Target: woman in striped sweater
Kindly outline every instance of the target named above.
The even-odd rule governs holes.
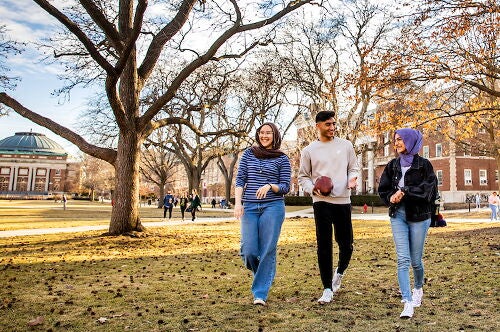
[[[275,277],[277,244],[285,214],[284,195],[290,191],[291,168],[289,159],[285,153],[280,150],[281,137],[275,124],[271,123],[265,123],[257,129],[255,138],[257,145],[245,150],[240,161],[236,181],[234,216],[241,220],[241,256],[245,265],[253,274],[252,292],[254,297],[254,305],[265,305],[267,300],[269,290]]]

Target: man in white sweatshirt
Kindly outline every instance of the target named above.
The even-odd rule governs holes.
[[[335,292],[340,288],[342,277],[349,264],[353,250],[353,232],[351,218],[351,203],[350,199],[351,189],[355,188],[357,179],[359,175],[359,167],[352,143],[347,140],[335,137],[335,112],[321,111],[316,116],[316,126],[319,138],[310,144],[302,150],[298,180],[304,191],[312,195],[316,230],[318,264],[324,291],[318,302],[322,305],[331,301]],[[327,176],[331,178],[334,185],[331,193],[327,196],[322,195],[320,191],[315,188],[315,181],[321,176]],[[334,274],[333,269],[333,243],[332,236],[334,230],[335,240],[339,247],[339,255],[338,264]]]

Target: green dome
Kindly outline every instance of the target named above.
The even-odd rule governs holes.
[[[19,132],[14,135],[0,140],[0,153],[23,154],[52,155],[56,155],[60,156],[67,155],[67,152],[57,143],[43,134],[30,132]]]

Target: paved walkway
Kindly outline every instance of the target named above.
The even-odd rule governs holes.
[[[0,231],[0,238],[20,236],[49,234],[62,233],[81,232],[99,230],[107,230],[110,225],[96,225],[94,226],[80,226],[60,228],[28,229]],[[183,221],[178,219],[175,219],[171,221],[147,222],[143,222],[144,227],[160,227],[194,223],[200,224],[205,223],[215,223],[220,222],[235,221],[235,217],[209,218],[197,217],[194,222],[187,219]],[[366,220],[388,220],[389,216],[385,213],[368,213],[366,214],[353,214],[351,219]],[[313,218],[313,208],[307,208],[307,209],[296,211],[286,213],[286,218],[295,218],[299,217],[308,218]],[[470,222],[487,223],[491,222],[490,219],[470,219],[465,217],[463,218],[445,218],[447,222]],[[467,209],[462,210],[453,210],[454,213],[468,213]],[[500,222],[496,222],[500,225]]]

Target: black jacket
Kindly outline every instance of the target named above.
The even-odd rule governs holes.
[[[399,189],[398,184],[402,174],[399,158],[395,158],[387,164],[381,177],[378,189],[378,194],[386,205],[389,206],[389,214],[392,218],[399,205],[404,203],[407,220],[412,222],[421,221],[431,218],[433,208],[432,207],[437,195],[437,180],[431,163],[427,159],[415,154],[411,167],[405,172],[404,186],[402,190],[405,194],[400,204],[395,204],[390,203],[390,197]]]

